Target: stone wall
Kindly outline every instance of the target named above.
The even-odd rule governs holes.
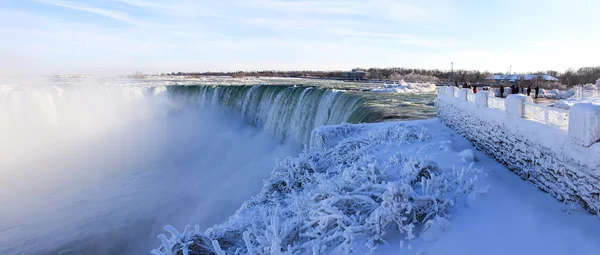
[[[560,200],[579,203],[590,212],[600,216],[600,144],[596,143],[589,146],[583,146],[572,141],[567,130],[526,119],[515,117],[509,106],[506,111],[488,108],[481,97],[494,96],[490,94],[477,95],[477,103],[465,101],[458,97],[451,91],[447,93],[442,90],[436,100],[437,116],[447,125],[471,141],[477,148],[493,158],[521,177]]]

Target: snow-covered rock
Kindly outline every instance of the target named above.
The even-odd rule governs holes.
[[[369,91],[376,92],[401,93],[434,93],[437,87],[434,83],[430,83],[426,82],[422,83],[408,83],[404,81],[401,81],[397,84],[384,84],[383,86],[372,89]]]
[[[462,161],[465,162],[469,163],[471,162],[475,162],[477,159],[475,155],[473,150],[471,149],[467,149],[460,152],[459,155],[460,156]]]

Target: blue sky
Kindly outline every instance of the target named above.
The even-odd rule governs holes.
[[[139,70],[147,72],[257,70],[267,69],[288,70],[295,69],[330,70],[357,67],[411,67],[449,69],[452,60],[456,68],[498,71],[508,71],[510,64],[514,71],[575,68],[600,64],[600,13],[600,0],[509,0],[503,1],[459,0],[329,0],[223,0],[219,1],[185,0],[162,1],[156,0],[1,0],[0,5],[0,73],[70,74],[75,73],[127,73]]]

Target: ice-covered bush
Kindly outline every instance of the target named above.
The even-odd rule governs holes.
[[[165,228],[173,235],[170,239],[160,236],[163,245],[152,252],[156,254],[255,254],[296,254],[300,252],[310,252],[314,254],[333,253],[348,253],[355,250],[355,245],[365,245],[372,250],[385,241],[386,234],[391,232],[400,233],[407,241],[416,238],[423,229],[435,222],[447,222],[446,216],[458,198],[478,192],[477,179],[483,170],[470,167],[458,169],[449,166],[441,167],[426,158],[407,157],[401,152],[401,147],[417,143],[426,143],[431,137],[430,131],[420,126],[396,124],[380,129],[352,129],[342,126],[334,131],[355,133],[333,145],[327,140],[328,136],[313,134],[313,138],[321,142],[320,146],[312,146],[296,158],[288,158],[277,163],[270,177],[265,180],[262,191],[244,204],[227,222],[211,227],[202,234],[197,229],[187,228],[182,235],[170,227]],[[382,151],[389,151],[386,156],[382,157]]]

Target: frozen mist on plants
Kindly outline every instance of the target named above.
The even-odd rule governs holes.
[[[475,196],[486,191],[486,187],[479,187],[478,180],[484,171],[470,165],[460,168],[444,165],[430,159],[428,150],[447,157],[457,153],[448,150],[436,140],[431,141],[431,132],[421,125],[392,124],[373,129],[359,125],[345,125],[329,127],[313,131],[310,147],[297,157],[289,157],[277,163],[270,177],[265,180],[262,191],[244,204],[227,222],[217,225],[203,232],[200,227],[187,227],[181,233],[171,226],[164,227],[172,236],[158,235],[163,245],[152,252],[157,255],[186,254],[296,254],[300,252],[310,252],[314,254],[349,254],[364,246],[373,252],[381,244],[386,243],[386,234],[399,234],[409,242],[430,229],[447,228],[450,210],[459,198]]]

